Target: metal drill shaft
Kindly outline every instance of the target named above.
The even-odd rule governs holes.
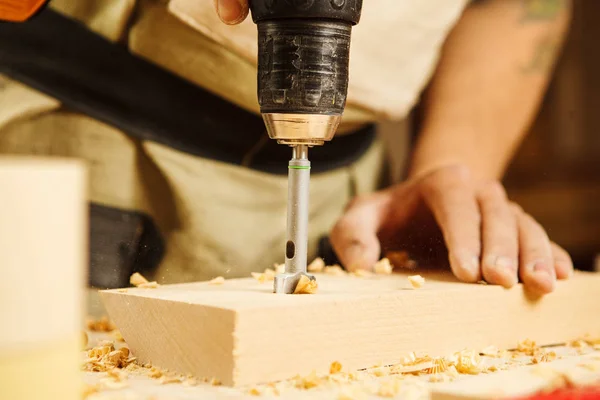
[[[310,166],[308,158],[308,145],[294,145],[292,158],[289,162],[288,183],[288,198],[287,239],[285,251],[285,272],[276,277],[274,291],[278,293],[293,293],[302,274],[314,279],[315,278],[306,274],[308,245],[308,221]]]

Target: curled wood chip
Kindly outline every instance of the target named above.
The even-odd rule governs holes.
[[[225,282],[225,278],[221,276],[219,276],[209,281],[208,284],[215,285],[220,285],[224,283]]]
[[[319,273],[323,271],[325,267],[325,263],[323,259],[319,257],[316,257],[307,267],[308,272],[317,273]]]
[[[352,275],[359,277],[370,277],[374,275],[372,272],[362,269],[358,269],[353,272],[352,271]]]
[[[414,289],[420,288],[425,284],[425,280],[422,276],[418,275],[410,275],[412,276],[408,276],[408,280],[411,285]]]
[[[115,368],[124,368],[134,360],[129,358],[129,349],[125,347],[116,350],[111,342],[103,343],[91,349],[86,352],[87,357],[82,368],[87,371],[103,372],[111,370]]]
[[[482,280],[481,280],[476,283],[483,285],[488,285],[488,283],[486,281]]]
[[[533,356],[538,349],[538,346],[537,346],[535,341],[528,339],[526,339],[518,343],[517,347],[517,351],[526,355]]]
[[[475,374],[480,374],[483,370],[481,363],[481,359],[478,353],[474,351],[465,350],[457,354],[458,355],[456,365],[455,364],[456,369],[459,373],[476,375]]]
[[[108,316],[103,316],[98,319],[88,318],[86,322],[86,326],[88,330],[95,332],[110,332],[117,328],[116,327],[113,322],[109,320]]]
[[[316,293],[318,286],[316,280],[313,280],[304,275],[301,275],[300,279],[294,291],[294,294],[312,294]]]
[[[586,340],[582,339],[577,339],[570,342],[569,341],[569,346],[575,348],[580,348],[578,349],[584,348],[588,346],[588,342]]]
[[[389,258],[384,258],[375,263],[374,267],[374,271],[376,274],[387,275],[391,274],[393,269],[393,267],[390,262]]]
[[[434,358],[432,361],[433,365],[425,371],[429,374],[439,374],[444,372],[447,371],[448,367],[449,367],[447,361],[443,358]]]
[[[331,365],[329,370],[330,374],[334,374],[338,373],[342,370],[342,366],[340,362],[334,361]]]
[[[553,351],[546,351],[542,349],[541,349],[533,355],[532,359],[532,363],[535,364],[546,362],[554,361],[557,357],[556,353]]]
[[[130,276],[130,284],[136,287],[141,288],[156,288],[160,285],[155,281],[150,282],[138,272],[135,273]]]
[[[274,270],[269,268],[268,268],[262,273],[252,272],[251,274],[253,278],[254,278],[261,283],[269,282],[274,280],[276,274]]]
[[[334,276],[345,276],[346,272],[340,266],[336,264],[337,265],[328,266],[324,267],[323,273]]]

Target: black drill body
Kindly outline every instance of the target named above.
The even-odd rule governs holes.
[[[251,0],[250,4],[253,20],[258,26],[258,98],[262,113],[322,114],[341,115],[345,107],[348,84],[348,70],[350,46],[351,27],[359,22],[362,5],[362,0]]]

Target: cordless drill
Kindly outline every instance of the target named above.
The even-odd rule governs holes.
[[[308,148],[321,145],[333,138],[339,124],[346,102],[348,82],[350,42],[352,26],[359,22],[363,0],[250,0],[250,6],[253,20],[258,26],[258,99],[262,116],[269,136],[281,144],[292,146],[292,157],[289,163],[288,184],[287,240],[285,248],[285,272],[276,276],[274,286],[274,293],[293,293],[302,275],[314,280],[314,276],[307,274],[308,223],[310,164],[308,157]]]

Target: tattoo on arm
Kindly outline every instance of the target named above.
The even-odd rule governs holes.
[[[567,5],[565,0],[521,0],[524,11],[522,22],[545,21],[554,20]]]
[[[548,34],[540,38],[535,45],[534,51],[532,57],[527,65],[523,66],[521,69],[524,74],[545,74],[551,69],[555,61],[557,51],[561,43],[560,39],[554,34]]]
[[[539,38],[534,47],[532,56],[527,65],[521,67],[522,72],[526,74],[547,74],[553,66],[556,59],[556,54],[562,43],[562,37],[551,29],[548,33]],[[521,0],[524,13],[520,23],[541,22],[551,23],[557,20],[560,14],[567,9],[570,0]]]

